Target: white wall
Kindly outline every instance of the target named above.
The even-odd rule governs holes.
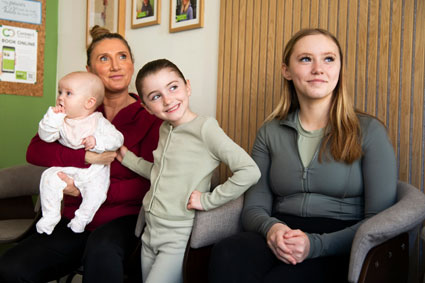
[[[131,0],[127,0],[126,7],[126,27],[125,36],[131,46],[135,61],[135,76],[140,68],[147,62],[159,58],[167,58],[176,64],[191,83],[192,88],[191,107],[194,112],[201,114],[215,117],[216,103],[218,52],[219,22],[220,0],[204,0],[204,27],[175,33],[169,33],[169,18],[170,0],[161,0],[161,24],[131,30]],[[72,71],[85,70],[86,62],[85,35],[86,23],[86,0],[59,0],[58,33],[58,78]],[[129,90],[135,92],[134,79]]]

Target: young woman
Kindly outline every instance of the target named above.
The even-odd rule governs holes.
[[[345,282],[347,278],[350,248],[355,233],[362,221],[391,206],[396,200],[396,163],[393,149],[383,125],[373,117],[355,112],[344,84],[343,58],[340,46],[336,38],[327,31],[319,29],[304,29],[295,34],[286,45],[283,56],[282,71],[285,82],[284,94],[278,105],[259,131],[251,154],[261,170],[261,180],[246,193],[242,219],[245,232],[224,240],[214,247],[210,267],[210,282]]]
[[[137,216],[141,206],[143,197],[150,185],[149,181],[132,172],[114,160],[117,152],[107,152],[99,154],[82,149],[73,150],[58,143],[45,143],[37,135],[32,139],[27,152],[27,162],[42,166],[62,166],[87,167],[91,164],[111,164],[110,184],[106,200],[98,210],[93,219],[86,227],[85,232],[76,234],[66,226],[82,202],[79,190],[68,176],[62,174],[61,178],[69,184],[64,190],[64,203],[62,218],[51,235],[41,235],[36,233],[8,251],[0,257],[0,282],[45,282],[57,279],[83,265],[84,271],[83,282],[123,282],[123,262],[135,248],[138,240],[134,233]],[[141,106],[139,96],[128,92],[128,87],[134,72],[133,59],[129,45],[122,36],[96,26],[91,31],[93,40],[87,50],[87,71],[94,73],[102,80],[105,88],[104,103],[97,109],[124,135],[124,144],[130,149],[148,160],[153,160],[152,151],[157,147],[159,126],[163,122],[151,115]]]

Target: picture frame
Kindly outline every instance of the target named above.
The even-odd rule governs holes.
[[[161,12],[161,0],[132,0],[131,17],[131,27],[132,29],[144,27],[154,25],[160,24]]]
[[[170,22],[169,29],[170,33],[171,33],[203,27],[204,23],[204,0],[170,0]]]
[[[126,0],[110,0],[106,1],[102,0],[87,0],[86,25],[86,41],[87,47],[91,41],[90,30],[93,26],[98,25],[107,28],[111,32],[118,33],[124,37],[125,35],[125,6]]]

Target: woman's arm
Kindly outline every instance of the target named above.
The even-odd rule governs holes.
[[[260,169],[261,176],[257,184],[251,187],[247,192],[245,196],[242,214],[242,223],[245,230],[257,232],[261,234],[266,238],[269,230],[275,223],[282,223],[279,220],[271,216],[273,201],[273,195],[270,189],[269,182],[269,173],[271,161],[269,151],[266,140],[267,139],[266,126],[263,126],[259,131],[255,140],[252,152],[252,157]]]
[[[63,167],[70,166],[81,168],[88,167],[85,161],[85,149],[74,150],[69,148],[62,145],[58,142],[48,143],[41,140],[37,133],[32,139],[27,149],[26,158],[29,163],[40,166],[52,167],[53,166],[59,166]]]

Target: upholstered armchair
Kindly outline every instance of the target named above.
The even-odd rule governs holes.
[[[353,241],[348,278],[349,282],[379,282],[396,283],[407,282],[409,265],[409,238],[408,233],[421,225],[425,218],[425,195],[412,185],[399,181],[397,187],[397,202],[392,206],[364,222],[357,231]],[[207,276],[210,251],[214,243],[237,232],[241,231],[240,213],[243,205],[243,197],[242,197],[217,209],[205,212],[197,212],[191,237],[186,250],[183,269],[185,283],[197,282],[195,283],[207,282]]]
[[[15,166],[8,168],[0,169],[0,244],[7,244],[17,242],[24,238],[27,234],[34,226],[39,217],[40,211],[37,199],[38,199],[40,178],[42,173],[46,168],[27,164],[25,165]]]

